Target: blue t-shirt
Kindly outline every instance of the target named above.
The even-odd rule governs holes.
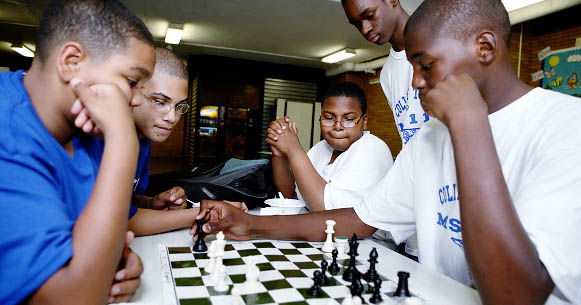
[[[91,194],[96,175],[89,156],[79,139],[74,139],[75,151],[73,159],[46,128],[38,116],[23,85],[23,71],[0,73],[0,130],[2,137],[0,146],[0,304],[17,304],[36,290],[50,277],[72,258],[72,231],[76,220],[85,206]]]
[[[147,138],[139,139],[139,144],[140,148],[139,153],[139,157],[133,189],[134,193],[138,195],[144,195],[148,185],[149,177],[149,162],[151,147],[151,141]],[[88,149],[92,160],[95,171],[98,172],[98,169],[101,162],[104,149],[104,140],[90,137],[85,137],[84,144]],[[138,209],[138,208],[131,203],[129,216],[130,218],[134,216]]]

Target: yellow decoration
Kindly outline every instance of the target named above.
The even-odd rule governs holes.
[[[549,60],[549,65],[552,67],[554,67],[558,65],[559,63],[559,57],[557,56],[552,56]]]

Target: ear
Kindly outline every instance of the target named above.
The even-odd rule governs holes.
[[[367,114],[364,114],[362,118],[363,128],[363,130],[367,130],[368,116]]]
[[[390,6],[395,7],[399,4],[399,0],[388,0]]]
[[[498,56],[497,51],[498,44],[497,38],[495,33],[490,31],[483,31],[477,35],[476,40],[476,50],[479,62],[484,65],[487,66],[494,62]]]
[[[64,83],[67,83],[73,78],[79,74],[81,64],[87,59],[87,55],[83,47],[79,43],[75,42],[65,42],[60,49],[57,55],[57,60],[56,64],[59,77]]]

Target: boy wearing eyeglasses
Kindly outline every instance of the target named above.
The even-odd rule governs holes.
[[[175,187],[152,197],[144,196],[149,180],[149,163],[151,147],[151,142],[165,142],[183,115],[190,109],[187,101],[188,79],[188,71],[180,58],[167,48],[155,47],[156,63],[153,75],[141,88],[141,97],[142,103],[133,108],[133,116],[138,133],[140,151],[134,183],[128,228],[138,236],[154,234],[190,226],[198,212],[198,208],[186,209],[186,198],[185,191],[180,187]],[[95,167],[99,167],[103,151],[103,141],[96,139],[89,143],[91,157]],[[238,207],[245,207],[244,203],[231,203]]]
[[[346,82],[331,86],[325,96],[321,109],[320,128],[324,139],[311,148],[308,153],[304,152],[297,136],[296,124],[291,123],[289,117],[271,122],[265,141],[271,146],[273,174],[276,187],[287,198],[297,198],[305,202],[310,211],[315,211],[351,207],[357,205],[368,191],[384,176],[393,164],[391,152],[384,142],[366,130],[368,117],[366,113],[367,104],[365,95],[362,89],[354,83]]]

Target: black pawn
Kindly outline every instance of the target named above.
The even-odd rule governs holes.
[[[322,282],[323,285],[328,285],[329,283],[329,279],[327,275],[326,274],[327,269],[328,265],[328,264],[324,259],[321,263]]]
[[[399,296],[411,297],[408,287],[408,279],[411,275],[407,272],[401,271],[397,274],[399,279],[397,288],[394,294],[394,297],[401,297]]]
[[[321,286],[322,279],[322,275],[320,271],[318,270],[317,269],[314,273],[314,285],[309,289],[308,294],[315,297],[318,297],[322,295]]]
[[[359,244],[357,241],[357,236],[358,235],[354,234],[353,235],[350,241],[349,240],[349,245],[350,249],[348,255],[349,253],[350,258],[349,265],[345,270],[342,277],[344,281],[352,281],[353,278],[358,276],[359,272],[356,267],[356,256],[358,255],[357,250]]]
[[[203,224],[207,221],[204,219],[197,219],[199,220],[195,220],[197,227],[196,229],[197,239],[193,247],[193,251],[196,252],[206,252],[208,249],[205,243],[204,238],[204,233],[202,229]]]
[[[364,278],[367,282],[374,282],[377,277],[378,279],[378,274],[376,270],[376,266],[378,255],[376,248],[374,247],[370,253],[368,262],[370,263],[370,267],[367,273],[365,273]]]
[[[374,291],[372,296],[369,301],[369,302],[373,304],[377,304],[381,303],[383,299],[382,299],[380,290],[382,282],[383,281],[379,278],[376,278],[374,281]]]
[[[328,270],[331,274],[335,275],[336,274],[340,271],[340,268],[337,262],[338,252],[338,250],[334,249],[332,251],[332,262],[329,267]]]

